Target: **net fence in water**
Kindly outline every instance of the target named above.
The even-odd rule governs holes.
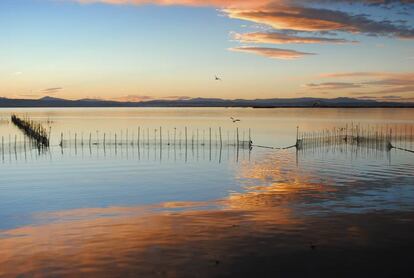
[[[391,126],[385,125],[370,126],[352,125],[354,124],[315,132],[308,132],[298,133],[297,144],[297,149],[308,149],[329,147],[342,146],[354,146],[358,148],[363,148],[380,150],[385,151],[394,148],[412,150],[414,141],[414,129],[412,124]]]
[[[167,142],[155,140],[145,141],[121,140],[108,139],[104,140],[98,140],[94,139],[90,140],[79,140],[72,139],[61,141],[59,145],[64,148],[88,146],[97,146],[110,148],[113,147],[120,147],[133,146],[137,147],[152,146],[164,146],[162,147],[171,146],[186,147],[188,148],[202,146],[217,148],[224,147],[233,147],[246,148],[246,149],[251,147],[251,142],[249,141],[230,142],[226,141],[212,141],[178,140],[175,142]]]

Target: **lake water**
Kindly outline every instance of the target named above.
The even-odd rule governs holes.
[[[273,149],[259,147],[287,147],[296,144],[297,126],[300,135],[338,127],[359,125],[378,131],[394,129],[393,145],[413,151],[414,109],[244,109],[204,108],[181,109],[167,108],[125,109],[118,108],[72,109],[0,109],[0,135],[2,139],[0,167],[0,277],[33,276],[135,277],[139,276],[174,277],[257,276],[306,277],[341,277],[374,275],[384,277],[414,274],[410,259],[414,244],[414,154],[403,150],[316,144],[309,148]],[[12,112],[39,122],[51,133],[51,147],[47,150],[32,148],[21,131],[8,121]],[[248,145],[249,135],[254,145],[250,150]],[[237,128],[240,143],[237,147]],[[241,120],[234,123],[230,117]]]

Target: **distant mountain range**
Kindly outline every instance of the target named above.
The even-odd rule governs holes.
[[[281,98],[245,100],[247,99],[234,99],[234,100],[215,98],[196,98],[181,100],[155,100],[135,102],[123,102],[106,100],[92,99],[69,100],[51,97],[45,97],[38,99],[9,99],[0,97],[0,107],[78,107],[248,107],[259,108],[308,107],[344,107],[348,108],[359,107],[363,108],[380,107],[407,107],[414,108],[414,103],[400,102],[382,102],[374,100],[367,100],[351,98],[335,98],[331,99],[306,97],[304,98],[291,98],[287,99]]]

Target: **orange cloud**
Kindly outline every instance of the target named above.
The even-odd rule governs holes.
[[[247,46],[243,47],[237,47],[228,49],[231,51],[240,52],[250,53],[270,58],[275,59],[281,59],[288,60],[301,58],[301,57],[309,55],[316,55],[313,53],[309,53],[292,50],[286,49],[273,48],[261,47],[254,47]]]
[[[119,5],[122,4],[141,5],[150,4],[170,6],[172,5],[195,6],[211,6],[223,8],[225,7],[228,8],[255,8],[265,6],[276,1],[272,0],[257,0],[253,1],[249,0],[75,0],[78,2],[87,4],[90,3],[96,3],[117,4]]]
[[[229,8],[224,10],[230,18],[239,19],[267,25],[277,29],[286,29],[298,31],[318,32],[323,31],[338,31],[356,33],[363,33],[369,35],[373,35],[392,36],[409,39],[414,38],[414,29],[404,26],[396,25],[390,21],[386,20],[380,21],[376,21],[371,19],[365,15],[361,14],[356,15],[337,10],[323,9],[300,6],[278,5],[272,5],[271,7],[260,9],[249,9],[239,8],[235,9]]]
[[[356,41],[350,41],[343,39],[330,38],[318,37],[307,37],[291,35],[273,32],[255,32],[253,33],[246,33],[244,34],[234,33],[233,36],[234,39],[244,43],[260,43],[283,44],[302,44],[325,43],[332,43],[336,44],[349,43],[353,43]]]
[[[311,89],[324,90],[331,90],[346,89],[361,88],[362,86],[363,85],[359,84],[348,82],[328,82],[324,83],[320,83],[318,84],[312,83],[308,84],[305,86]]]
[[[113,100],[117,101],[128,102],[138,102],[152,100],[154,99],[154,97],[145,95],[126,95],[128,96],[124,96],[113,99]]]
[[[358,77],[382,77],[391,75],[394,73],[382,72],[339,72],[337,73],[323,73],[319,75],[319,77],[326,78],[339,78]]]
[[[281,7],[276,10],[254,10],[226,9],[225,11],[230,18],[246,20],[261,24],[265,24],[277,29],[287,29],[303,31],[321,31],[336,30],[345,28],[345,25],[329,20],[318,19],[317,17],[308,18],[302,15],[300,8],[288,7]]]
[[[354,95],[379,95],[399,93],[404,93],[409,94],[414,93],[414,73],[412,72],[401,73],[385,72],[343,72],[341,73],[326,73],[319,75],[322,78],[348,79],[356,79],[359,81],[353,82],[335,82],[313,83],[307,84],[306,87],[313,89],[326,89],[333,90],[344,89],[363,88],[366,90],[353,92]],[[390,95],[387,99],[391,99],[396,96]],[[404,99],[408,101],[408,98]]]

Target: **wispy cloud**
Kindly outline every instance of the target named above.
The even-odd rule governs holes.
[[[286,29],[300,31],[316,32],[323,31],[338,31],[352,33],[362,33],[367,35],[384,36],[389,36],[414,39],[414,29],[404,25],[398,25],[388,20],[376,21],[371,19],[364,14],[350,14],[346,12],[335,10],[297,6],[280,5],[280,6],[272,8],[254,10],[238,9],[226,9],[225,11],[230,18],[241,19],[271,26],[275,29]]]
[[[310,53],[302,52],[294,50],[286,49],[275,48],[261,47],[241,46],[243,47],[237,47],[228,49],[231,51],[249,53],[258,55],[274,59],[281,59],[286,60],[297,59],[306,56],[311,55],[315,55],[314,53]]]
[[[152,100],[155,98],[153,96],[143,95],[125,95],[127,96],[123,96],[112,99],[116,101],[129,102],[136,102]]]
[[[308,36],[309,37],[286,34],[275,32],[253,32],[251,33],[246,33],[242,34],[238,33],[233,33],[232,35],[233,39],[237,40],[243,43],[258,43],[281,44],[323,44],[327,43],[336,44],[352,43],[356,43],[356,41],[351,41],[343,39]]]
[[[57,93],[62,90],[64,89],[61,87],[51,87],[53,88],[48,88],[41,90],[42,93],[46,93],[51,94]]]
[[[394,9],[396,5],[405,9],[413,6],[414,0],[282,0],[71,0],[81,3],[102,3],[120,5],[124,4],[131,5],[141,5],[150,4],[166,6],[175,5],[202,7],[217,7],[226,17],[243,20],[270,28],[272,32],[262,32],[242,34],[235,33],[235,39],[243,43],[296,44],[324,43],[337,44],[355,42],[339,38],[328,38],[321,36],[321,33],[340,34],[356,34],[372,36],[395,37],[405,39],[414,39],[414,28],[406,21],[401,20],[395,21],[391,14],[388,18],[380,13],[381,18],[368,15],[371,8],[381,6],[389,10]],[[236,47],[229,50],[253,53],[271,58],[282,59],[293,59],[312,54],[298,51],[266,48]],[[339,3],[350,5],[356,4],[365,6],[364,13],[352,13],[345,9],[341,9],[342,5],[336,5]],[[285,30],[307,34],[305,35],[291,35],[280,33]]]
[[[359,90],[351,92],[354,95],[360,95],[365,97],[370,96],[371,98],[386,95],[389,99],[398,94],[404,93],[405,95],[414,94],[414,73],[412,72],[401,73],[385,72],[345,72],[343,73],[328,73],[319,75],[321,78],[338,79],[346,79],[348,82],[332,82],[312,83],[305,85],[307,88],[314,89],[327,89],[333,91],[333,90],[350,89],[359,89]],[[358,81],[348,81],[349,79],[356,80]]]
[[[386,77],[391,75],[395,75],[395,73],[383,72],[338,72],[334,73],[323,73],[319,75],[319,77],[326,78],[356,78],[375,77]]]
[[[166,96],[168,97],[163,97],[163,99],[174,100],[187,100],[192,98],[193,97],[185,96]]]
[[[338,90],[349,89],[360,88],[363,86],[360,84],[349,82],[326,82],[324,83],[310,83],[305,85],[307,88],[321,90]]]
[[[414,86],[394,86],[396,87],[391,87],[383,89],[374,90],[370,92],[356,92],[352,94],[356,95],[360,95],[363,94],[370,95],[368,94],[377,95],[387,94],[400,93],[414,93]]]
[[[74,1],[85,4],[92,3],[98,3],[115,4],[119,5],[123,4],[136,5],[142,5],[151,4],[167,6],[175,5],[192,6],[211,6],[224,8],[225,7],[238,7],[249,8],[256,7],[265,6],[276,1],[274,0],[74,0]]]

